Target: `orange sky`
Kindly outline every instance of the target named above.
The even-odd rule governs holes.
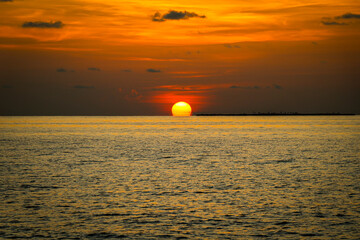
[[[316,112],[360,112],[359,84],[360,74],[360,4],[358,0],[335,1],[331,0],[316,1],[248,1],[234,0],[212,1],[122,1],[68,0],[59,1],[41,0],[0,0],[0,115],[169,115],[172,104],[176,101],[188,101],[196,112],[225,112],[229,113],[281,111]]]

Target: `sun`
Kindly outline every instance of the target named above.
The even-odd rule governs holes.
[[[172,115],[175,116],[191,116],[192,111],[191,106],[187,103],[182,101],[174,104],[172,108]]]

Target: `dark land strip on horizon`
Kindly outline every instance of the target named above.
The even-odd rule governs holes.
[[[268,112],[270,113],[254,113],[250,114],[242,113],[235,114],[219,113],[195,113],[192,115],[197,116],[351,116],[356,115],[358,114],[352,113],[299,113],[295,112],[283,113],[282,112],[278,113],[274,113]]]

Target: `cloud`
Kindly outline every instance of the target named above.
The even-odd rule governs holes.
[[[197,13],[184,11],[179,11],[171,10],[167,13],[162,15],[158,12],[155,13],[152,18],[152,21],[161,22],[163,22],[167,20],[185,20],[191,18],[197,17],[198,18],[206,18],[206,16],[202,15],[198,15]]]
[[[129,101],[140,101],[142,97],[142,96],[137,90],[133,89],[131,89],[131,91],[127,94],[125,95],[125,99]]]
[[[61,28],[65,25],[60,21],[52,22],[53,21],[49,22],[35,21],[37,22],[24,22],[22,26],[24,28]]]
[[[160,70],[155,69],[149,68],[151,69],[147,69],[146,71],[152,73],[158,73],[162,71]]]
[[[162,17],[160,13],[158,12],[157,12],[153,15],[152,20],[153,21],[161,22],[165,21]]]
[[[13,0],[0,0],[0,2],[13,2]]]
[[[281,90],[284,88],[282,86],[275,84],[273,84],[273,87],[276,89]]]
[[[62,68],[59,68],[55,70],[60,73],[71,72],[72,73],[76,71],[74,70]]]
[[[322,21],[320,22],[324,25],[348,25],[348,24],[340,22],[332,21]]]
[[[56,71],[61,73],[66,72],[67,72],[67,70],[63,68],[58,68]]]
[[[335,19],[360,19],[360,14],[346,13],[340,16],[335,17]]]
[[[232,85],[234,86],[230,86],[229,88],[234,89],[254,89],[257,90],[262,88],[258,86],[240,86]]]
[[[360,19],[360,14],[349,13],[345,13],[345,14],[338,16],[337,16],[333,18],[324,17],[322,23],[322,24],[327,25],[349,25],[349,23],[343,22],[339,22],[335,20],[343,19],[341,20],[356,19]]]
[[[254,90],[258,90],[263,88],[259,86],[254,85],[256,86],[241,86],[233,85],[228,88],[233,89],[239,89]],[[283,88],[283,87],[277,84],[273,84],[272,87],[276,89],[278,90],[282,90]],[[270,89],[271,87],[269,86],[265,87],[266,89]]]
[[[95,87],[93,86],[80,85],[76,85],[75,87],[74,85],[74,88],[79,89],[92,89]]]
[[[101,69],[99,68],[93,67],[89,67],[88,70],[91,71],[101,71]]]
[[[2,85],[2,88],[7,89],[13,88],[13,86],[9,85]]]
[[[132,70],[130,69],[124,69],[121,71],[126,72],[132,72]]]

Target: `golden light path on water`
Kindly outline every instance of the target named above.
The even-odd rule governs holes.
[[[359,238],[360,200],[359,172],[360,116],[234,117],[193,117],[186,118],[162,117],[0,117],[1,194],[0,199],[0,238],[71,239],[111,239],[123,237],[133,239],[183,238],[194,239],[280,239],[306,239],[310,237],[318,239],[355,239]]]

